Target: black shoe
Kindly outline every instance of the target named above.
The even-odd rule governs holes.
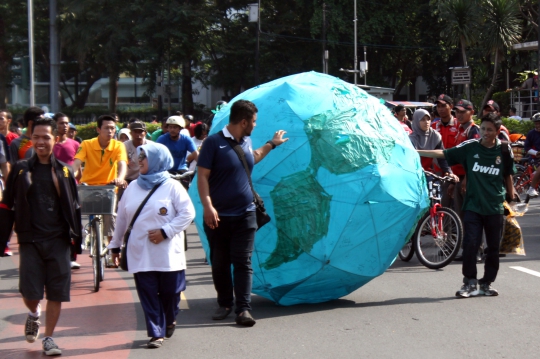
[[[499,258],[503,258],[507,256],[505,255],[507,254],[501,253],[499,254]]]
[[[222,320],[226,318],[232,311],[232,308],[220,307],[215,311],[215,312],[212,317],[213,320]]]
[[[147,343],[147,347],[150,349],[160,348],[163,344],[164,340],[163,338],[158,338],[154,337],[150,339],[151,340]]]
[[[176,327],[176,322],[166,327],[166,333],[165,338],[168,339],[172,337],[175,331]]]
[[[236,324],[243,326],[250,327],[254,326],[256,322],[251,315],[249,311],[246,310],[236,316]]]
[[[485,255],[483,255],[477,254],[476,259],[478,264],[483,263],[485,260]]]

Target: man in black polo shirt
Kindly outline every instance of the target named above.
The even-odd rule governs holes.
[[[236,323],[245,326],[253,326],[255,322],[250,313],[252,277],[251,257],[257,225],[253,195],[245,169],[237,154],[225,139],[219,133],[208,137],[204,142],[198,160],[198,185],[199,193],[204,210],[204,229],[207,236],[211,252],[212,273],[219,306],[212,318],[216,320],[224,319],[232,312],[232,308],[235,303]],[[239,143],[243,150],[251,174],[253,166],[264,158],[270,151],[288,140],[283,138],[285,131],[281,130],[275,132],[274,137],[257,150],[253,150],[250,136],[256,124],[258,110],[252,102],[238,99],[231,107],[229,123],[223,130],[223,135]],[[234,269],[234,281],[231,272],[231,264]]]

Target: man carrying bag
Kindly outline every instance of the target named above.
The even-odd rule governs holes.
[[[253,326],[255,322],[250,313],[252,277],[251,257],[254,243],[255,233],[258,228],[256,211],[258,206],[260,219],[264,219],[262,203],[252,188],[250,176],[254,165],[263,159],[270,151],[288,140],[283,138],[285,130],[276,131],[273,138],[258,149],[253,150],[250,136],[256,124],[258,110],[252,102],[238,99],[231,107],[229,123],[222,132],[208,137],[202,146],[198,161],[198,190],[204,210],[204,229],[207,236],[211,252],[212,275],[217,293],[219,307],[212,317],[215,321],[225,319],[232,311],[235,303],[236,323],[243,326]],[[231,270],[232,264],[234,273],[234,284]]]

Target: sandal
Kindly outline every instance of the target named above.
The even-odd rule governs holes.
[[[152,337],[148,343],[147,342],[147,347],[150,348],[160,348],[162,345],[164,341],[164,338],[160,338]]]

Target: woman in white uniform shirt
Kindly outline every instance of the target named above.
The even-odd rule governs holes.
[[[116,228],[114,236],[108,247],[113,250],[113,259],[118,263],[118,253],[122,243],[124,234],[138,208],[151,189],[158,183],[162,183],[149,199],[134,223],[127,247],[127,259],[129,272],[133,273],[139,298],[145,314],[148,336],[152,338],[148,343],[148,348],[160,348],[165,337],[171,337],[175,329],[181,290],[185,290],[185,276],[186,262],[184,248],[183,232],[193,220],[195,213],[193,205],[187,193],[180,183],[170,178],[168,171],[173,165],[174,160],[166,147],[158,143],[150,142],[137,148],[139,156],[140,176],[128,186],[118,206]]]

